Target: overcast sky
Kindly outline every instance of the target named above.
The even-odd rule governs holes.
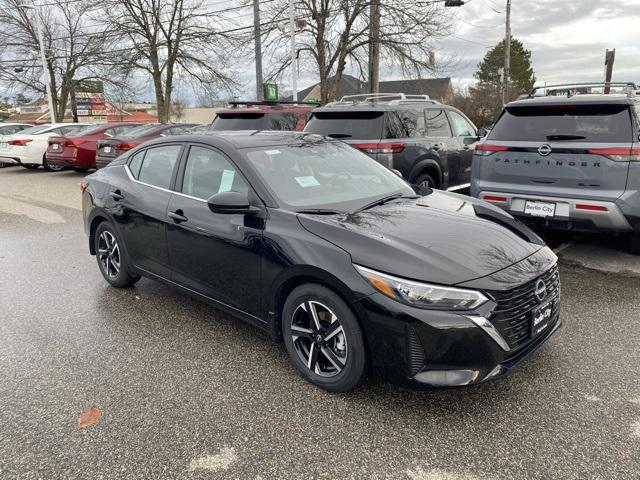
[[[640,0],[512,0],[512,35],[524,42],[526,48],[532,51],[532,61],[536,76],[539,82],[586,81],[603,81],[605,49],[617,48],[613,79],[620,81],[640,81]],[[456,55],[460,61],[460,66],[450,74],[464,85],[472,79],[478,63],[487,51],[486,47],[496,45],[504,36],[504,29],[506,0],[470,0],[465,6],[456,9],[457,29],[454,36],[440,43],[438,53],[442,55]]]

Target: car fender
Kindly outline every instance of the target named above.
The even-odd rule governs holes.
[[[413,166],[408,179],[410,183],[414,183],[417,179],[418,175],[424,170],[428,168],[433,168],[437,172],[438,178],[436,179],[439,183],[439,185],[442,185],[443,179],[443,173],[442,175],[443,168],[441,164],[442,160],[437,153],[433,152],[426,155],[418,159]]]

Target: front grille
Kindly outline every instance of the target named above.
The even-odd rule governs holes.
[[[423,347],[413,326],[407,324],[407,355],[408,353],[407,364],[409,377],[411,378],[418,374],[424,367],[425,363],[425,356]]]
[[[506,291],[488,291],[498,305],[489,320],[490,320],[513,350],[525,346],[531,339],[532,311],[541,304],[535,297],[535,287],[538,280],[543,280],[546,287],[547,294],[543,302],[553,299],[559,299],[560,291],[560,281],[558,267],[554,266],[539,277],[519,287]],[[552,314],[552,324],[556,321],[559,313],[560,302],[556,300]]]

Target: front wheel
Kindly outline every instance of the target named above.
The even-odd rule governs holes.
[[[114,287],[121,288],[131,286],[139,280],[140,276],[129,274],[130,263],[127,255],[123,248],[118,236],[112,226],[106,222],[102,222],[98,227],[95,234],[95,245],[96,258],[101,272],[105,280]]]
[[[286,300],[282,315],[282,327],[285,345],[288,355],[302,376],[310,382],[328,391],[339,392],[347,391],[358,385],[364,377],[366,366],[366,353],[362,333],[356,317],[348,305],[337,294],[325,287],[315,284],[305,284],[294,289]]]
[[[419,176],[416,181],[416,184],[420,186],[420,187],[432,189],[437,187],[434,180],[430,174],[424,173]]]

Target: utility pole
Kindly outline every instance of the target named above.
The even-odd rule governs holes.
[[[504,61],[503,92],[503,104],[508,103],[509,91],[510,71],[511,49],[511,27],[510,23],[511,7],[511,0],[507,0],[506,11],[506,26],[505,37],[504,52],[505,56]]]
[[[607,84],[611,82],[612,79],[613,67],[615,60],[615,49],[611,50],[607,49],[605,57],[605,81]],[[604,94],[610,94],[610,85],[605,85]]]
[[[253,0],[254,28],[255,56],[256,80],[256,97],[258,101],[263,100],[263,91],[262,62],[261,37],[260,15],[259,0]]]
[[[374,94],[379,93],[379,68],[380,46],[380,0],[371,0],[370,9],[369,45],[369,63],[368,67],[369,73],[369,93]]]
[[[292,57],[291,60],[292,82],[292,88],[293,92],[292,97],[294,102],[298,102],[297,85],[297,69],[296,46],[295,33],[296,35],[295,14],[294,0],[289,0],[289,18],[291,38],[291,53]]]

